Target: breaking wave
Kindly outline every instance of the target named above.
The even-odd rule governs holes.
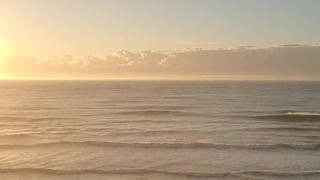
[[[256,116],[249,116],[249,118],[260,119],[274,119],[292,121],[319,121],[320,123],[320,113],[314,112],[287,112],[283,114],[268,115]]]
[[[320,116],[320,113],[312,112],[288,112],[285,114],[290,115],[305,116]]]

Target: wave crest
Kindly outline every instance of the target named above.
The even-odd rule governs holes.
[[[305,116],[320,116],[320,113],[314,112],[288,112],[285,114],[290,115]]]
[[[287,112],[283,114],[280,114],[267,115],[255,116],[250,116],[247,118],[262,119],[281,120],[286,121],[303,121],[316,122],[320,122],[320,113],[314,112]]]

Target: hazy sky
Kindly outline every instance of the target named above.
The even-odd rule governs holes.
[[[213,48],[241,46],[269,46],[279,44],[295,43],[302,44],[311,44],[319,42],[320,22],[320,0],[266,0],[262,1],[252,0],[0,0],[0,45],[2,55],[10,55],[46,57],[69,54],[80,56],[91,54],[102,55],[123,49],[127,49],[132,51],[194,48],[199,47],[208,49]]]
[[[0,75],[25,77],[68,76],[99,76],[106,77],[119,75],[124,76],[139,75],[144,76],[152,74],[173,75],[233,75],[259,75],[313,77],[320,79],[320,45],[320,10],[320,0],[314,0],[0,0]]]

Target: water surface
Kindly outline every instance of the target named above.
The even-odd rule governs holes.
[[[0,81],[0,179],[16,180],[21,179],[47,180],[56,179],[80,180],[87,179],[206,179],[320,179],[320,82],[282,82],[198,81],[16,81]]]

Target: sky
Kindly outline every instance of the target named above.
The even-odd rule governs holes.
[[[152,55],[144,52],[162,52],[162,57],[149,58],[148,65],[157,62],[162,69],[169,58],[172,62],[175,57],[184,53],[185,60],[179,60],[181,67],[186,67],[188,59],[198,59],[192,61],[207,61],[210,65],[213,61],[219,64],[211,66],[219,67],[236,51],[241,53],[225,66],[230,66],[228,70],[223,71],[224,68],[213,71],[207,69],[199,70],[173,68],[167,63],[166,67],[174,74],[184,74],[222,75],[253,74],[249,68],[238,68],[242,65],[239,60],[254,50],[266,50],[263,52],[271,54],[268,50],[278,48],[281,52],[281,57],[271,59],[285,60],[289,64],[297,64],[305,66],[301,69],[288,69],[286,75],[299,74],[303,75],[310,74],[317,74],[317,72],[310,72],[310,66],[319,65],[320,20],[320,0],[267,0],[263,1],[251,0],[0,0],[0,53],[2,74],[10,74],[10,76],[30,76],[22,66],[33,65],[30,59],[35,59],[36,64],[54,64],[61,63],[74,65],[80,62],[98,61],[105,65],[108,60],[108,72],[111,61],[119,66],[132,66],[143,62],[126,57],[124,64],[109,57],[122,56],[124,52],[135,54],[141,56]],[[255,62],[265,58],[265,54],[257,53],[248,60],[257,65],[258,74],[274,75],[274,70],[267,71],[263,69],[263,65]],[[294,58],[291,63],[288,58],[292,58],[292,53],[298,53],[301,59]],[[151,67],[144,65],[138,72],[148,71]],[[68,74],[70,70],[64,72],[56,70],[56,74]],[[309,59],[301,56],[307,50]],[[32,76],[48,76],[40,73]],[[238,67],[233,72],[231,66]],[[213,53],[200,54],[208,51]],[[222,54],[217,57],[217,52]],[[218,57],[220,62],[216,62]]]

